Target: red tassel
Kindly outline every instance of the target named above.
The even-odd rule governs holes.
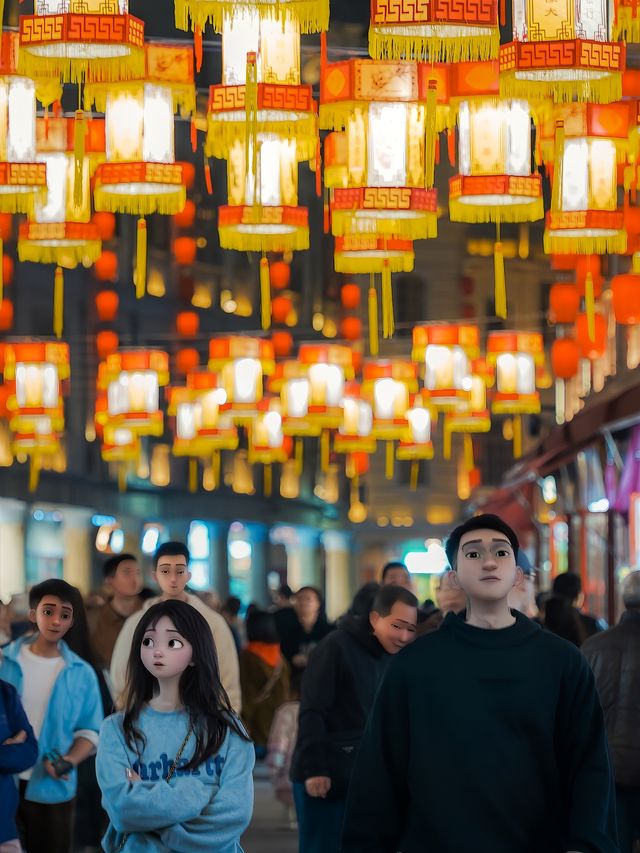
[[[506,26],[506,0],[500,0],[500,26]]]
[[[211,172],[210,167],[208,160],[205,160],[204,166],[205,182],[207,191],[209,195],[213,195],[213,189]]]
[[[62,106],[60,100],[54,101],[52,106],[54,118],[58,118],[62,116]]]
[[[438,134],[435,141],[435,161],[436,165],[440,164],[441,151],[440,146],[440,135]]]
[[[194,35],[194,46],[196,62],[196,68],[197,72],[200,72],[202,67],[203,53],[202,28],[198,26],[195,28]]]
[[[448,159],[451,166],[455,166],[456,162],[456,139],[455,128],[448,128],[447,133]]]
[[[197,129],[196,124],[195,117],[192,117],[191,120],[190,130],[190,134],[192,150],[195,153],[197,149]]]
[[[48,140],[49,136],[49,109],[47,105],[44,110],[44,130],[45,140]]]
[[[326,32],[322,31],[320,37],[320,42],[321,52],[320,56],[321,68],[321,72],[326,68],[328,60],[327,57],[327,39]]]
[[[315,168],[315,181],[316,195],[319,199],[322,194],[321,167],[321,162],[320,143],[318,139],[316,147]]]
[[[324,234],[330,234],[330,206],[329,201],[328,192],[325,188],[324,196],[323,211],[323,226]]]

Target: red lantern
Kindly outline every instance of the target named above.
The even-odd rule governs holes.
[[[340,329],[342,337],[347,340],[354,341],[360,339],[362,335],[362,325],[361,321],[358,317],[350,316],[344,318],[341,322]]]
[[[119,296],[114,290],[104,290],[96,294],[95,299],[96,310],[100,321],[105,322],[112,322],[117,315],[119,304]]]
[[[199,367],[200,357],[198,351],[192,348],[180,349],[176,354],[175,367],[177,372],[181,374],[186,374],[194,370]]]
[[[370,463],[370,458],[368,454],[358,451],[350,454],[353,465],[358,476],[361,476],[365,474],[369,471]]]
[[[0,213],[0,239],[6,242],[6,241],[10,240],[12,232],[12,226],[13,218],[11,214],[7,213]]]
[[[117,278],[118,270],[118,259],[116,253],[112,251],[104,250],[95,262],[94,267],[96,278],[100,281],[112,281]]]
[[[12,284],[14,275],[14,262],[12,257],[8,255],[4,254],[2,260],[2,269],[4,285],[8,286]]]
[[[177,264],[181,266],[190,266],[195,262],[197,251],[196,239],[190,237],[179,237],[174,242],[173,249]]]
[[[104,242],[108,242],[114,237],[116,225],[116,218],[114,214],[109,212],[95,212],[92,218],[92,222],[96,226],[100,240]]]
[[[578,372],[580,356],[580,350],[575,338],[562,338],[554,341],[551,348],[551,364],[553,375],[559,379],[568,380],[574,377]]]
[[[582,357],[592,360],[600,357],[604,354],[606,346],[607,331],[605,319],[601,314],[596,313],[594,318],[595,322],[595,329],[594,340],[590,339],[588,328],[588,321],[586,313],[578,315],[576,322],[576,336]]]
[[[96,337],[96,347],[98,355],[101,360],[104,360],[118,349],[119,343],[119,338],[117,334],[110,330],[105,330],[98,333]]]
[[[348,310],[355,310],[360,305],[361,297],[360,287],[354,283],[347,283],[342,286],[340,294],[343,307]]]
[[[356,375],[360,374],[362,370],[362,365],[363,357],[362,353],[358,350],[353,350],[352,353],[353,368]]]
[[[188,199],[185,203],[183,210],[174,215],[173,219],[177,227],[182,228],[190,228],[193,224],[195,220],[196,210],[196,205],[192,200]]]
[[[580,294],[575,284],[567,282],[561,282],[552,285],[550,289],[549,300],[549,307],[550,321],[553,323],[574,323],[580,306]]]
[[[182,176],[183,182],[187,189],[191,189],[194,185],[196,172],[194,164],[190,162],[181,162],[180,164],[182,167]]]
[[[278,296],[272,300],[271,306],[273,322],[277,324],[285,324],[292,307],[292,302],[288,297],[282,296]]]
[[[640,322],[640,275],[630,273],[616,276],[611,281],[612,300],[616,321],[623,325],[633,325]]]
[[[551,269],[555,271],[572,271],[575,269],[578,256],[571,254],[553,254],[551,257]]]
[[[597,297],[601,294],[604,279],[601,273],[601,257],[598,255],[584,255],[576,257],[575,271],[576,279],[581,297],[585,295],[585,283],[588,272],[591,272],[593,282],[594,296]]]
[[[4,298],[0,304],[0,331],[7,331],[12,327],[14,318],[14,309],[13,302]]]
[[[274,290],[284,290],[290,285],[291,273],[290,265],[283,261],[276,261],[270,265],[269,269],[270,281],[271,285]]]
[[[179,336],[186,338],[190,338],[194,337],[198,334],[200,322],[199,316],[196,312],[190,311],[184,311],[177,314],[176,319],[176,329]]]
[[[272,340],[275,356],[279,358],[285,358],[290,355],[293,348],[293,336],[287,331],[281,330],[273,331]]]

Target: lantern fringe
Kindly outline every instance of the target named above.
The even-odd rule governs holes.
[[[57,265],[54,276],[54,291],[53,314],[53,328],[54,334],[59,340],[62,336],[63,331],[64,297],[64,277],[62,268]]]
[[[576,100],[597,103],[609,103],[622,99],[622,76],[620,72],[613,71],[605,77],[599,79],[583,80],[557,80],[541,81],[517,79],[515,71],[500,72],[500,98],[518,98],[538,100],[551,99],[556,103],[568,103]]]
[[[612,36],[614,40],[622,39],[626,42],[640,42],[640,18],[637,13],[637,7],[631,7],[623,6],[618,2],[616,13],[616,19],[612,27]]]
[[[520,414],[516,414],[513,418],[513,452],[514,458],[520,458],[522,455],[522,417]]]
[[[100,84],[93,83],[85,85],[83,100],[84,108],[89,111],[93,107],[99,112],[105,113],[108,94],[127,94],[138,95],[145,81],[131,81],[123,80]],[[185,118],[196,114],[196,92],[193,84],[180,84],[162,83],[163,88],[170,88],[173,98],[173,110]]]
[[[356,210],[337,210],[333,208],[331,217],[332,235],[339,237],[350,235],[375,236],[410,240],[433,239],[437,237],[437,213],[420,210],[415,211],[416,215],[415,219],[395,218],[393,209],[376,211],[384,214],[384,218],[367,218],[366,211],[360,210],[362,216],[354,217]]]
[[[368,292],[368,309],[369,331],[369,347],[371,356],[377,356],[379,351],[379,338],[378,315],[378,305],[377,292],[373,281]]]
[[[63,83],[57,78],[46,79],[41,77],[35,81],[35,92],[37,100],[41,103],[46,110],[55,102],[61,100],[63,91]],[[45,112],[45,121],[48,118]]]
[[[395,464],[394,442],[393,441],[387,441],[385,448],[385,480],[393,480]]]
[[[41,56],[33,54],[28,48],[22,47],[18,55],[18,74],[37,79],[43,77],[58,77],[63,81],[69,83],[80,83],[84,81],[90,68],[92,78],[99,81],[110,82],[135,79],[143,79],[145,74],[145,53],[143,48],[127,45],[129,53],[123,56],[94,59],[63,56]]]
[[[234,226],[224,226],[219,228],[220,248],[238,251],[257,252],[286,252],[301,251],[309,249],[309,231],[307,227],[301,228],[296,228],[292,234],[250,234],[238,232]]]
[[[595,339],[595,301],[593,275],[589,269],[585,277],[585,306],[589,339],[593,342]]]
[[[480,60],[484,61],[497,58],[499,52],[500,32],[496,21],[495,26],[489,27],[460,26],[450,25],[451,35],[447,37],[441,37],[434,34],[441,25],[433,25],[434,36],[417,35],[410,32],[411,27],[404,27],[405,33],[383,33],[371,26],[369,30],[369,53],[373,58],[396,60],[404,59],[422,61],[454,63]]]
[[[270,273],[268,259],[264,257],[260,259],[260,270],[259,274],[260,280],[261,306],[261,322],[263,331],[271,327],[271,304]]]
[[[188,488],[190,493],[196,493],[198,490],[198,460],[195,458],[189,458],[188,483]]]
[[[221,33],[225,20],[241,15],[244,11],[256,11],[256,4],[247,0],[180,0],[174,0],[175,20],[176,28],[184,30],[193,30],[197,27],[204,27],[207,23],[211,23],[216,33]],[[302,34],[315,33],[329,28],[329,0],[296,0],[284,3],[272,0],[272,2],[259,2],[259,13],[261,18],[282,21],[290,19],[299,23]]]
[[[383,335],[386,340],[394,336],[395,329],[393,299],[391,271],[388,263],[386,260],[383,265],[381,290],[382,304]]]
[[[503,246],[501,241],[497,239],[494,244],[494,267],[495,289],[495,312],[497,317],[505,319],[507,315],[507,307],[506,288]]]
[[[613,235],[601,236],[567,236],[558,231],[551,232],[546,229],[544,233],[543,244],[545,254],[625,254],[627,247],[627,233],[623,231],[617,231]]]
[[[84,172],[85,144],[87,129],[84,113],[81,109],[75,110],[74,129],[74,171],[73,194],[73,202],[76,207],[81,207],[83,198]]]
[[[135,280],[136,299],[144,297],[146,290],[147,266],[147,234],[146,221],[143,219],[139,219],[137,225],[136,261]]]
[[[46,203],[47,191],[47,186],[20,184],[19,187],[27,187],[28,191],[23,191],[17,192],[18,187],[13,184],[11,192],[4,193],[0,193],[0,213],[21,214],[26,214],[33,217],[36,201],[39,205]]]
[[[414,492],[417,491],[419,475],[420,468],[419,464],[419,460],[414,459],[411,461],[410,472],[410,491]]]
[[[450,198],[449,203],[450,220],[455,222],[478,223],[502,222],[507,223],[524,223],[539,220],[544,217],[544,202],[542,197],[529,200],[521,203],[506,205],[465,204],[460,198]]]
[[[389,249],[390,255],[386,258],[382,250],[378,255],[371,255],[364,251],[359,256],[355,252],[350,255],[339,253],[334,254],[334,267],[336,272],[351,275],[373,273],[382,273],[384,263],[386,259],[392,273],[407,273],[413,271],[415,257],[413,251],[404,251],[395,255]]]
[[[435,80],[429,80],[425,112],[425,187],[429,188],[433,186],[435,173],[436,147],[437,134],[435,126],[436,122],[437,93]]]
[[[183,184],[172,186],[172,191],[168,193],[152,192],[154,184],[148,182],[144,185],[150,190],[142,194],[129,195],[112,191],[96,181],[94,192],[94,202],[96,211],[102,212],[123,213],[140,216],[145,216],[155,213],[166,215],[173,215],[181,212],[184,208],[186,201],[186,188]]]
[[[343,130],[356,109],[363,109],[363,101],[342,101],[337,103],[321,104],[319,110],[319,125],[321,130]],[[455,127],[455,116],[447,105],[435,104],[435,129],[436,133]]]
[[[102,253],[102,245],[100,241],[87,241],[79,245],[65,244],[57,246],[45,245],[37,241],[25,239],[18,239],[18,258],[20,262],[30,262],[48,264],[62,264],[67,268],[72,268],[78,264],[84,262],[95,263]]]
[[[309,114],[299,119],[289,118],[287,112],[281,111],[282,120],[259,120],[262,111],[258,111],[256,125],[258,134],[272,133],[289,140],[296,140],[296,156],[299,162],[304,162],[315,158],[317,139],[318,120],[316,114]],[[241,120],[231,121],[216,119],[209,114],[204,149],[206,156],[226,159],[237,141],[245,142],[247,126],[243,110]]]

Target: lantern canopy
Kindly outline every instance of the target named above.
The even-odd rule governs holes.
[[[39,0],[34,5],[34,15],[19,15],[19,71],[30,77],[55,74],[64,82],[81,82],[90,71],[96,79],[115,81],[139,76],[144,70],[144,22],[128,13],[128,0],[63,0]]]
[[[278,22],[281,26],[291,22],[299,26],[302,33],[312,33],[327,30],[329,25],[329,0],[174,0],[176,28],[187,30],[202,30],[207,23],[211,23],[215,32],[222,32],[225,22],[232,18],[257,12],[261,19]]]
[[[440,411],[447,411],[458,408],[461,403],[469,402],[471,391],[471,370],[470,359],[479,357],[479,329],[475,325],[440,325],[414,326],[412,358],[416,363],[424,363],[424,387],[425,397],[434,409]]]

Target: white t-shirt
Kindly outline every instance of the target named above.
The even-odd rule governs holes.
[[[27,645],[23,645],[19,652],[18,659],[23,675],[23,689],[21,699],[26,714],[37,739],[40,735],[46,712],[56,679],[65,666],[64,658],[60,655],[51,658],[37,655],[30,650]],[[31,776],[31,769],[20,774],[19,779],[28,780]]]

